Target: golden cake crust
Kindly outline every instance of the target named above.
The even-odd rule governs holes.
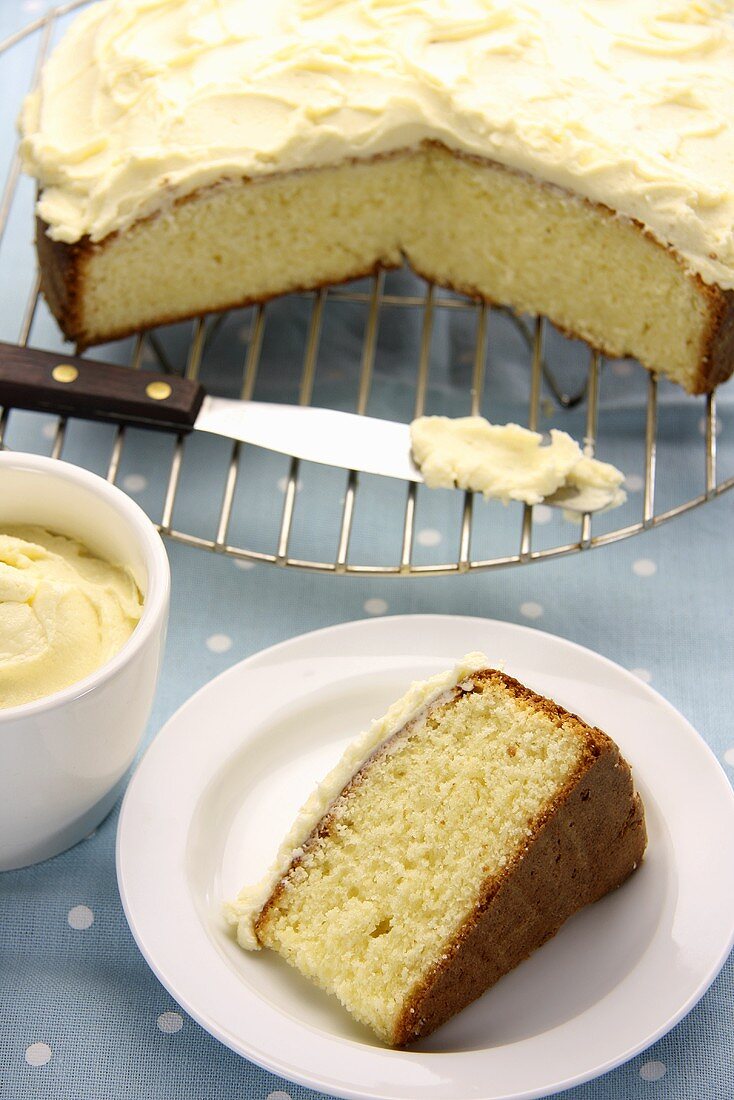
[[[491,681],[499,682],[515,699],[524,701],[553,720],[576,725],[588,744],[573,775],[551,805],[531,824],[526,847],[499,875],[486,879],[477,906],[469,913],[453,941],[445,947],[442,959],[418,985],[406,1003],[392,1035],[392,1044],[400,1047],[426,1036],[479,996],[555,934],[572,914],[622,884],[642,861],[646,845],[644,808],[634,789],[630,768],[609,736],[498,670],[490,669],[471,675],[475,692]],[[284,892],[286,882],[317,843],[329,835],[336,819],[333,806],[320,821],[263,907],[255,925],[256,937]],[[379,747],[346,786],[338,800],[348,799],[351,791],[362,783],[372,764],[389,751],[390,742],[406,733],[412,722]],[[450,701],[460,698],[466,691],[460,687],[451,690]],[[588,860],[588,852],[600,853],[599,863]]]
[[[115,232],[95,244],[87,236],[72,245],[50,239],[46,223],[37,217],[36,241],[43,292],[64,333],[81,350],[94,344],[122,338],[142,329],[198,316],[200,309],[169,307],[141,325],[131,322],[93,332],[84,314],[92,260],[112,247],[119,234]],[[687,391],[696,394],[710,392],[715,386],[729,377],[734,369],[734,293],[705,283],[699,275],[688,272],[674,249],[663,246],[639,223],[625,218],[622,223],[669,257],[688,281],[696,307],[705,319],[690,354],[695,365],[681,381]],[[208,305],[205,312],[238,308],[267,301],[283,293],[309,290],[370,275],[379,269],[398,266],[393,258],[384,255],[376,260],[356,257],[337,279],[298,279],[292,284],[263,294],[232,286],[231,293]],[[368,159],[345,162],[348,166],[370,165],[417,155],[429,150],[457,163],[480,168],[484,166],[516,178],[532,178],[489,160],[451,150],[432,140],[416,150],[402,150]],[[493,305],[494,299],[473,280],[435,270],[410,248],[405,257],[417,273],[450,289]],[[602,353],[616,356],[627,351],[548,315],[553,322],[570,337],[583,339]],[[611,209],[537,180],[532,181],[539,189],[567,196],[603,221],[618,217]],[[155,214],[136,223],[128,233],[136,231],[160,217],[175,218],[175,212],[224,186],[214,185],[177,200],[165,215]],[[275,173],[264,179],[240,181],[245,188],[267,187],[270,183],[320,171],[307,169],[299,173]],[[665,372],[665,362],[645,366]],[[494,304],[514,304],[505,300]]]
[[[553,804],[533,823],[526,847],[499,876],[486,882],[480,900],[444,953],[445,957],[427,976],[406,1005],[396,1028],[395,1045],[405,1045],[429,1034],[475,999],[552,937],[572,914],[621,885],[641,862],[646,846],[644,810],[639,796],[634,793],[630,769],[614,742],[600,730],[589,726],[549,700],[539,697],[511,678],[495,672],[474,677],[479,683],[488,677],[498,677],[515,697],[527,700],[553,718],[578,723],[588,737],[588,748],[577,770]],[[599,863],[587,860],[589,850],[599,853]]]

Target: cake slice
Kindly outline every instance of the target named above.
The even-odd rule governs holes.
[[[343,758],[302,808],[270,871],[256,888],[247,888],[225,909],[243,948],[271,948],[320,987],[336,996],[350,1013],[390,1045],[401,1046],[431,1033],[549,939],[574,912],[620,885],[638,867],[646,845],[644,811],[627,764],[609,736],[491,667],[482,654],[471,654],[452,671],[416,685],[348,749]]]

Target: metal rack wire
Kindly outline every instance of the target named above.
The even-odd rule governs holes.
[[[597,532],[591,515],[584,516],[573,540],[537,547],[534,507],[525,505],[519,512],[519,529],[507,553],[483,557],[474,553],[476,503],[472,493],[464,493],[458,521],[451,535],[458,551],[449,561],[422,563],[415,560],[416,517],[419,488],[413,483],[405,485],[401,519],[400,552],[396,559],[375,564],[353,560],[351,549],[355,521],[363,504],[360,474],[346,471],[336,528],[324,534],[324,553],[303,557],[292,552],[292,537],[298,509],[298,489],[302,463],[295,457],[289,461],[278,528],[272,549],[265,551],[242,545],[230,536],[239,483],[252,449],[233,441],[226,460],[207,476],[212,493],[220,494],[221,503],[210,534],[203,536],[177,526],[175,517],[188,441],[184,436],[177,436],[167,465],[166,486],[160,514],[152,516],[164,536],[181,543],[246,560],[325,573],[370,576],[410,576],[470,573],[556,558],[619,541],[659,525],[710,500],[734,486],[734,476],[717,481],[716,400],[713,394],[706,400],[703,443],[705,474],[704,491],[686,501],[656,513],[656,459],[659,404],[657,379],[651,374],[647,382],[644,452],[644,481],[639,518],[623,527]],[[431,341],[436,316],[445,310],[474,315],[475,328],[468,413],[480,413],[486,376],[488,326],[495,311],[485,305],[441,291],[424,282],[422,293],[387,293],[384,273],[373,276],[368,289],[329,288],[307,295],[309,312],[297,402],[308,406],[312,401],[319,362],[320,341],[326,303],[350,303],[364,310],[365,319],[354,411],[364,416],[374,387],[379,325],[385,309],[417,312],[421,317],[413,398],[413,416],[421,416],[426,408]],[[570,406],[584,396],[586,403],[584,446],[589,455],[595,451],[600,410],[601,356],[590,351],[584,390],[574,398],[566,397],[544,361],[545,324],[539,319],[528,336],[529,386],[526,421],[532,430],[540,429],[544,384],[560,405]],[[253,312],[241,375],[240,397],[253,399],[271,307],[259,306]],[[33,80],[37,78],[49,47],[56,19],[86,2],[79,0],[55,9],[0,44],[0,55],[33,34],[39,38]],[[197,379],[208,340],[216,333],[223,319],[201,317],[194,323],[184,373],[190,379]],[[17,154],[12,160],[0,202],[0,242],[5,231],[18,187],[20,166]],[[145,350],[151,349],[162,366],[168,367],[165,352],[155,332],[136,337],[129,363],[131,369],[142,369]],[[123,426],[115,430],[105,476],[112,482],[117,481],[129,434]],[[36,276],[22,318],[18,343],[28,344],[39,305],[39,284]],[[53,458],[63,456],[68,422],[60,417],[55,424],[51,451]],[[0,446],[5,445],[11,409],[5,408],[0,415]],[[453,512],[446,522],[455,524]]]

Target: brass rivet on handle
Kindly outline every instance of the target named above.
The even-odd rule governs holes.
[[[145,391],[148,397],[154,400],[162,401],[171,396],[172,388],[167,382],[159,381],[148,383]]]
[[[52,378],[59,383],[69,383],[73,382],[78,378],[79,372],[77,368],[70,364],[58,364],[52,371]]]

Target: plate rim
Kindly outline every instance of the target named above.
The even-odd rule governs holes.
[[[217,690],[223,681],[236,678],[244,667],[257,668],[266,665],[284,649],[318,640],[319,636],[347,632],[382,631],[390,621],[405,625],[450,622],[468,628],[473,622],[485,630],[494,628],[545,640],[547,644],[557,644],[590,657],[620,674],[686,729],[716,776],[722,798],[729,800],[729,810],[734,818],[734,791],[716,754],[687,718],[651,685],[642,681],[629,670],[597,651],[554,633],[521,624],[483,616],[428,613],[412,613],[346,621],[298,634],[257,651],[223,670],[192,693],[162,725],[139,761],[123,798],[118,821],[115,849],[117,882],[125,917],[137,946],[150,969],[183,1010],[205,1030],[233,1052],[252,1061],[266,1071],[308,1088],[350,1100],[389,1100],[418,1095],[417,1091],[406,1091],[404,1084],[391,1092],[383,1081],[381,1090],[363,1085],[333,1087],[335,1083],[310,1071],[305,1072],[271,1052],[266,1053],[254,1048],[241,1036],[230,1036],[225,1029],[201,1012],[179,988],[180,982],[166,974],[151,955],[137,926],[125,885],[123,844],[126,816],[132,803],[137,779],[153,750],[161,751],[162,737],[169,736],[184,712],[203,696]],[[595,1079],[618,1067],[645,1050],[679,1023],[703,997],[722,969],[734,946],[734,913],[728,940],[687,998],[673,1014],[641,1038],[594,1068],[566,1076],[540,1087],[504,1093],[482,1091],[472,1095],[487,1100],[536,1100]],[[431,1058],[459,1058],[484,1053],[480,1050],[427,1055]],[[412,1053],[386,1049],[380,1053],[399,1056]],[[456,1092],[448,1090],[440,1095],[458,1098]],[[337,1042],[349,1045],[351,1040],[338,1037]]]

